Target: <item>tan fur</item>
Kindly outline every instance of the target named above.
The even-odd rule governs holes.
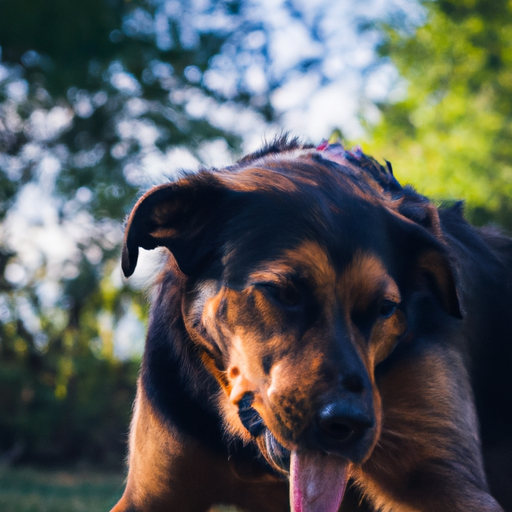
[[[399,303],[401,300],[400,293],[397,285],[388,274],[382,261],[378,256],[371,254],[361,252],[357,252],[349,266],[345,269],[341,277],[338,282],[338,293],[342,298],[342,302],[347,309],[359,309],[367,307],[370,299],[374,297],[377,292],[382,291],[384,298]]]
[[[434,347],[428,355],[414,361],[408,361],[388,375],[380,384],[383,408],[386,412],[383,422],[381,437],[370,459],[355,476],[357,483],[381,512],[408,512],[429,510],[443,512],[470,511],[477,512],[482,505],[483,489],[472,482],[485,482],[479,451],[476,415],[473,406],[465,400],[469,389],[468,378],[459,354],[453,351],[441,354]],[[446,465],[440,467],[436,461],[455,461],[462,448],[467,455],[466,465],[458,472],[449,471]],[[423,471],[439,483],[422,490],[420,480],[415,484],[409,481],[409,475],[416,471]],[[494,503],[494,508],[485,508],[485,510],[502,510]],[[440,483],[447,483],[449,488],[443,489]],[[467,436],[468,431],[475,433],[473,438]],[[487,498],[487,507],[494,500]]]
[[[163,424],[149,405],[143,389],[139,383],[130,432],[130,445],[129,462],[130,471],[125,494],[131,495],[133,503],[137,506],[144,507],[146,502],[156,496],[165,496],[169,491],[170,477],[173,460],[183,455],[183,445],[169,427]]]

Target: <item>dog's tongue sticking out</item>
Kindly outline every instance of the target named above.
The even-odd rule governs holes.
[[[348,479],[348,462],[341,458],[312,451],[304,452],[292,452],[290,464],[290,499],[292,512],[338,512],[344,494]]]

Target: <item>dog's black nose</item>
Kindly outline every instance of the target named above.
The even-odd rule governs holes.
[[[345,402],[340,401],[328,404],[319,412],[318,419],[318,424],[322,432],[326,434],[330,439],[340,442],[347,441],[352,438],[358,438],[367,429],[374,427],[374,419],[357,408]]]
[[[323,450],[357,461],[363,458],[369,448],[373,437],[372,432],[375,425],[375,420],[372,411],[348,401],[339,400],[327,404],[317,413],[317,430],[316,441]]]

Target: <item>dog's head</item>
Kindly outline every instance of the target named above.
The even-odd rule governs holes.
[[[448,261],[436,234],[438,218],[430,204],[410,204],[390,172],[357,150],[346,152],[339,144],[314,148],[293,144],[246,157],[233,167],[221,170],[204,170],[175,182],[154,188],[138,201],[127,224],[122,268],[127,276],[135,270],[139,246],[148,249],[163,245],[169,249],[187,280],[182,309],[186,328],[204,364],[217,379],[221,388],[220,405],[228,429],[236,436],[256,439],[264,456],[281,471],[290,472],[294,506],[298,510],[302,503],[317,503],[307,510],[337,510],[351,465],[359,465],[369,458],[379,438],[383,413],[375,369],[410,335],[406,305],[419,290],[432,295],[437,306],[448,315],[460,316],[454,281]]]

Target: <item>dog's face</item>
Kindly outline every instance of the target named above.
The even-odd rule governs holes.
[[[219,405],[231,434],[249,439],[251,430],[266,458],[283,472],[292,470],[292,483],[310,477],[311,467],[325,482],[319,486],[324,489],[331,479],[347,479],[350,464],[361,465],[371,454],[379,438],[382,419],[381,401],[375,370],[409,334],[407,315],[408,301],[423,287],[431,290],[447,314],[458,314],[457,300],[449,267],[434,238],[398,213],[398,207],[378,184],[370,184],[356,176],[358,163],[308,149],[247,161],[232,169],[202,173],[153,190],[140,200],[128,224],[123,264],[128,276],[135,269],[138,247],[168,246],[187,278],[182,310],[187,330],[204,364],[220,383]],[[326,510],[337,505],[322,505]]]
[[[374,367],[390,353],[407,328],[405,318],[399,308],[401,298],[398,286],[387,270],[383,261],[371,251],[357,250],[347,264],[340,264],[318,240],[297,240],[292,238],[289,248],[284,248],[273,258],[256,262],[240,274],[237,255],[243,244],[229,256],[236,269],[234,277],[230,278],[230,265],[225,266],[224,279],[203,283],[192,293],[188,311],[190,326],[201,325],[196,338],[209,340],[208,347],[221,363],[227,382],[228,403],[236,406],[250,392],[251,404],[278,442],[289,450],[304,448],[338,454],[359,464],[368,456],[378,437],[380,422],[380,401],[374,378]],[[261,250],[271,249],[262,240]],[[276,233],[281,239],[287,233]]]

